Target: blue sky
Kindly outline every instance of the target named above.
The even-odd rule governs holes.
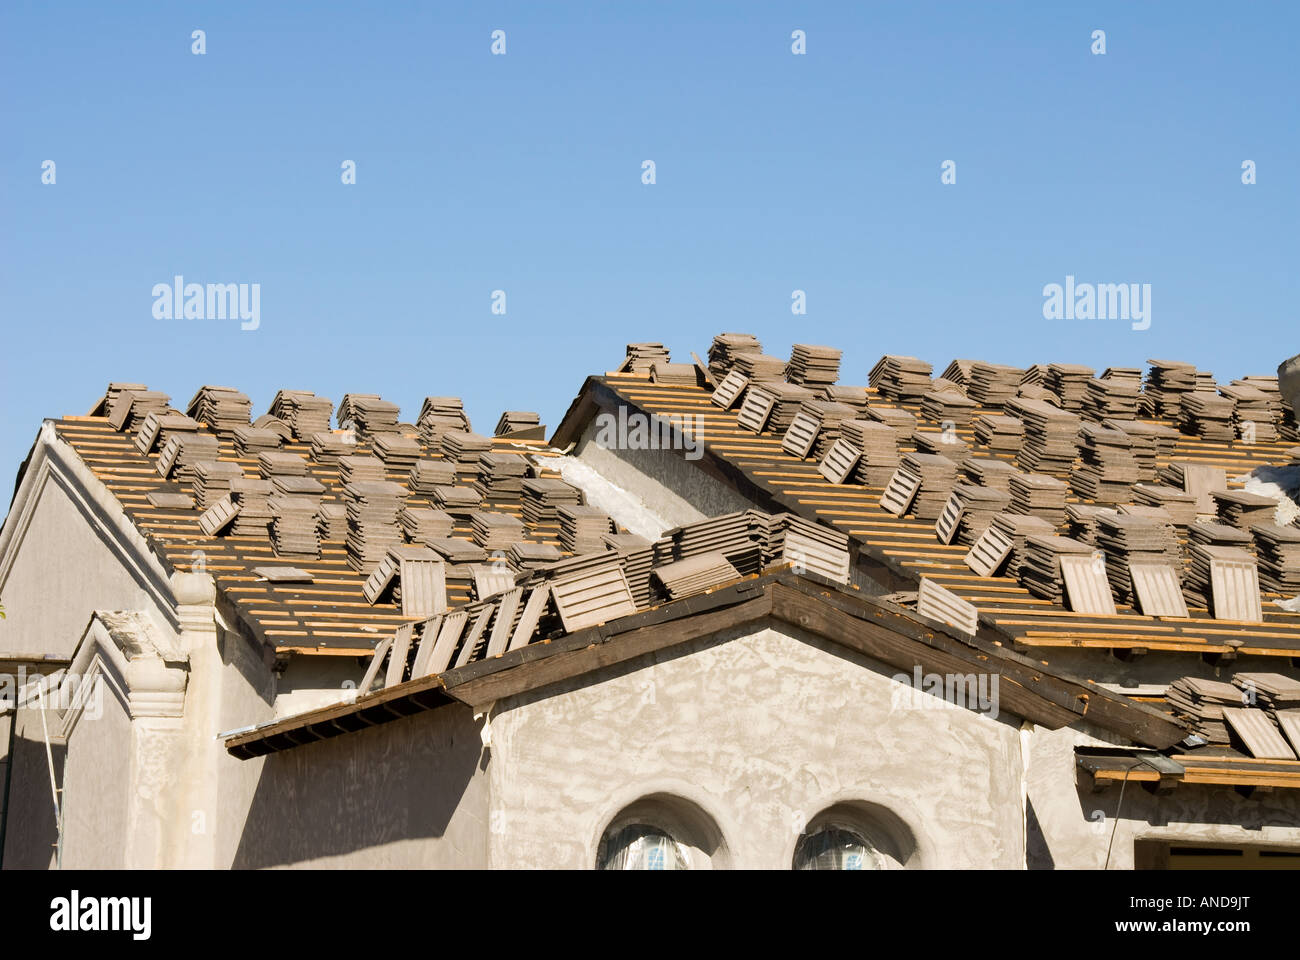
[[[484,433],[504,408],[536,409],[553,428],[587,375],[616,367],[629,340],[663,340],[682,361],[724,329],[753,332],[778,356],[800,341],[843,347],[842,382],[861,383],[882,353],[915,354],[942,368],[957,355],[1022,365],[1038,361],[1139,366],[1148,356],[1192,361],[1222,379],[1267,372],[1300,349],[1297,319],[1300,136],[1295,4],[820,3],[396,4],[83,4],[6,2],[0,16],[0,305],[6,329],[0,383],[0,475],[12,477],[44,418],[87,411],[109,380],[145,381],[183,407],[201,383],[239,386],[264,413],[277,387],[380,393],[413,420],[425,395],[459,394]],[[1081,281],[1152,284],[1152,326],[1139,332],[1124,320],[1044,321],[1042,288],[1071,274]],[[261,284],[261,327],[244,332],[236,320],[155,320],[151,288],[178,274],[197,282]],[[807,55],[791,55],[792,30],[807,31]],[[807,315],[791,315],[792,290],[807,291]],[[494,29],[506,31],[507,55],[490,54]],[[356,161],[357,184],[340,183],[342,161]],[[206,31],[206,54],[191,54],[192,30]],[[1255,161],[1258,183],[1242,185],[1241,162]],[[1094,29],[1106,31],[1106,55],[1090,53]],[[507,315],[490,313],[495,289],[506,291]],[[41,184],[42,161],[55,160],[57,183]],[[956,162],[957,183],[939,182],[944,160]],[[645,159],[656,162],[656,184],[640,182]]]

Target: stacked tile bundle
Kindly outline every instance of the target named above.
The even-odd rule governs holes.
[[[333,406],[331,399],[316,396],[312,391],[280,390],[273,400],[269,412],[287,424],[296,440],[306,442],[314,438],[317,433],[329,433]]]
[[[1015,453],[1020,449],[1024,438],[1024,425],[1018,418],[999,414],[992,414],[976,417],[973,422],[975,439],[993,451],[1000,452]]]
[[[494,430],[494,436],[502,437],[528,430],[538,431],[542,428],[539,414],[531,411],[514,411],[508,410],[503,412]]]
[[[626,344],[626,357],[622,369],[635,374],[648,376],[653,366],[657,364],[667,364],[671,362],[669,351],[662,343],[654,342],[641,342]]]
[[[368,437],[374,434],[398,432],[400,408],[397,404],[384,400],[376,395],[346,394],[340,404],[339,411],[340,426],[350,420],[354,423],[359,437]]]
[[[1052,525],[1040,517],[1004,512],[994,516],[991,526],[1006,536],[1012,543],[1012,551],[1007,564],[1007,575],[1018,580],[1027,549],[1027,538],[1031,536],[1051,536],[1055,533]]]
[[[746,510],[716,517],[669,530],[654,544],[654,566],[715,552],[720,553],[743,575],[755,574],[762,568],[764,560],[764,546],[768,540],[770,519],[767,514],[756,510]]]
[[[1045,389],[1045,385],[1049,376],[1048,364],[1033,364],[1024,370],[1020,379],[1019,386],[1023,388],[1030,387],[1037,387]]]
[[[614,551],[618,556],[635,602],[639,610],[651,605],[653,593],[650,578],[655,556],[655,546],[651,541],[633,534],[610,534],[603,539],[606,549]]]
[[[1140,479],[1138,465],[1131,455],[1132,440],[1127,433],[1086,422],[1079,430],[1081,466],[1071,474],[1071,487],[1082,498],[1109,504],[1123,503],[1130,499],[1132,485]]]
[[[420,443],[414,439],[399,433],[386,433],[375,434],[372,438],[372,448],[375,456],[382,461],[388,470],[407,471],[421,458],[422,450]]]
[[[528,472],[528,459],[519,454],[490,451],[481,455],[479,461],[479,474],[473,486],[488,503],[514,503],[520,499],[524,480]]]
[[[1025,470],[1063,477],[1070,475],[1077,452],[1077,437],[1081,422],[1078,415],[1057,408],[1043,401],[1016,397],[1007,404],[1007,411],[1022,420],[1025,430],[1025,440],[1017,456],[1017,464]]]
[[[250,424],[252,404],[247,396],[234,388],[217,386],[202,386],[191,400],[186,412],[191,417],[206,424],[209,429],[224,439],[232,439],[236,428]]]
[[[1196,544],[1208,546],[1229,546],[1250,550],[1253,545],[1253,537],[1249,531],[1214,521],[1203,520],[1191,524],[1187,530],[1189,545]]]
[[[1224,718],[1223,707],[1238,708],[1243,706],[1241,690],[1229,683],[1193,677],[1182,677],[1170,685],[1166,694],[1167,701],[1180,714],[1191,720],[1194,731],[1211,744],[1227,745],[1231,742]]]
[[[1089,367],[1073,364],[1052,363],[1048,365],[1048,372],[1046,386],[1058,399],[1060,408],[1073,412],[1081,413],[1087,405],[1089,381],[1093,378],[1095,371]]]
[[[282,444],[282,437],[277,431],[249,426],[245,426],[236,429],[234,436],[234,445],[237,456],[244,458],[256,458],[261,452],[279,450]]]
[[[954,389],[948,390],[935,390],[925,394],[921,404],[921,414],[929,420],[942,425],[950,424],[954,427],[968,425],[977,406],[976,402]]]
[[[340,482],[344,485],[364,481],[384,481],[386,477],[383,462],[374,457],[352,454],[342,457],[338,461]]]
[[[743,333],[722,333],[714,337],[707,354],[709,372],[715,382],[720,382],[732,368],[737,354],[744,353],[762,354],[762,344],[753,334]]]
[[[842,351],[831,347],[802,344],[793,344],[791,356],[785,370],[785,376],[789,382],[809,387],[817,391],[836,382],[838,378]]]
[[[314,460],[320,463],[337,463],[341,457],[349,455],[355,451],[355,443],[351,435],[345,432],[334,432],[326,430],[317,432],[311,436],[311,455]]]
[[[557,522],[559,508],[566,505],[577,506],[583,504],[582,490],[559,479],[549,478],[534,478],[523,481],[522,513],[525,520],[532,524]]]
[[[1138,420],[1121,420],[1110,418],[1101,423],[1108,428],[1122,430],[1134,439],[1134,455],[1143,458],[1150,458],[1150,470],[1155,471],[1155,459],[1166,460],[1175,455],[1180,434],[1172,428],[1161,424],[1153,424]],[[1145,476],[1148,466],[1144,462],[1143,471]]]
[[[470,421],[464,410],[462,398],[429,396],[424,399],[416,424],[422,440],[431,447],[440,448],[443,436],[447,431],[454,430],[468,432],[472,430]]]
[[[918,520],[933,521],[938,519],[957,481],[957,464],[942,455],[917,453],[903,454],[899,469],[920,479],[920,485],[912,506],[913,513]]]
[[[348,483],[344,489],[348,528],[346,540],[348,565],[367,577],[387,554],[390,548],[403,542],[397,520],[403,506],[404,489],[398,484],[388,481],[363,480]]]
[[[1009,512],[1039,517],[1055,528],[1064,524],[1066,501],[1069,489],[1066,483],[1054,477],[1043,474],[1017,472],[1009,477],[1008,486],[1010,497]]]
[[[1192,364],[1151,359],[1147,361],[1150,365],[1143,395],[1149,414],[1169,420],[1177,420],[1182,416],[1182,395],[1201,389],[1213,393],[1215,386],[1211,373],[1198,371]]]
[[[783,435],[787,431],[803,404],[817,399],[817,394],[805,387],[795,384],[780,382],[769,382],[762,385],[762,389],[774,396],[775,400],[765,428]]]
[[[683,364],[676,364],[664,362],[656,362],[650,367],[649,376],[651,382],[691,386],[697,386],[700,380],[697,369],[693,363]]]
[[[880,395],[896,401],[919,401],[931,388],[932,365],[915,357],[906,356],[886,355],[878,362],[869,375],[870,384],[875,387]]]
[[[959,483],[953,486],[952,494],[960,511],[960,519],[955,538],[956,542],[968,546],[974,543],[990,526],[994,517],[1005,510],[1009,506],[1010,497],[1007,492],[988,487]]]
[[[478,510],[470,514],[473,540],[487,551],[505,551],[513,544],[525,538],[525,528],[522,521],[510,514],[497,511]]]
[[[879,421],[854,419],[840,422],[840,437],[861,452],[852,477],[855,482],[872,487],[883,487],[898,467],[900,460],[897,435],[894,429]]]
[[[1189,561],[1184,582],[1184,597],[1189,606],[1208,609],[1215,615],[1212,576],[1212,567],[1214,560],[1245,564],[1253,563],[1254,559],[1249,550],[1232,546],[1208,545],[1197,542],[1189,544]]]
[[[1084,411],[1085,415],[1096,421],[1112,418],[1131,420],[1138,416],[1143,373],[1137,368],[1108,368],[1100,376],[1088,382]]]
[[[953,429],[918,431],[912,437],[918,452],[944,456],[955,462],[959,462],[967,457],[971,452],[968,443]]]
[[[973,484],[1009,493],[1011,477],[1017,473],[1014,467],[1005,461],[993,458],[969,457],[962,462],[961,467],[966,478]]]
[[[1260,586],[1263,590],[1293,596],[1300,594],[1300,529],[1293,525],[1282,526],[1272,522],[1256,523],[1252,528],[1258,562]]]
[[[1234,402],[1231,397],[1223,396],[1207,391],[1190,391],[1181,396],[1180,426],[1185,433],[1196,435],[1206,441],[1227,443],[1234,439]]]
[[[305,458],[295,453],[276,451],[264,451],[258,455],[258,467],[260,476],[265,479],[270,479],[277,476],[294,477],[306,476],[308,463]]]
[[[483,455],[491,451],[492,447],[491,438],[467,431],[449,430],[443,434],[441,445],[442,452],[448,459],[456,463],[458,471],[465,471],[476,475],[479,471],[479,463]]]
[[[511,566],[520,571],[532,571],[561,559],[562,555],[559,549],[552,544],[521,540],[512,544],[506,551],[507,559]],[[649,568],[649,561],[647,560],[647,572]],[[647,548],[649,541],[645,541]]]
[[[1300,709],[1300,680],[1277,673],[1249,672],[1239,672],[1233,676],[1232,683],[1240,692],[1240,699],[1243,704],[1252,704],[1265,711],[1274,719],[1279,711]]]
[[[885,424],[893,429],[900,444],[908,442],[912,439],[916,429],[916,417],[908,411],[900,408],[877,406],[869,406],[866,411],[867,419],[878,421]]]
[[[398,519],[404,536],[410,543],[427,544],[430,540],[452,537],[454,524],[451,514],[428,507],[408,505],[401,510]]]
[[[407,485],[412,493],[425,497],[432,496],[437,487],[455,485],[456,475],[455,464],[448,460],[423,458],[413,464],[408,475]]]
[[[122,382],[110,382],[107,387],[105,395],[91,412],[90,416],[100,416],[109,417],[122,393],[129,391],[147,392],[149,388],[145,384]]]
[[[1279,438],[1276,424],[1280,398],[1271,397],[1268,393],[1249,383],[1234,380],[1233,384],[1219,387],[1220,394],[1233,402],[1233,431],[1235,436],[1248,443],[1274,442]]]
[[[811,572],[841,583],[849,582],[849,543],[847,534],[826,525],[816,523],[790,512],[772,515],[758,515],[766,518],[766,537],[763,551],[762,566],[791,563],[799,572]]]
[[[965,394],[971,378],[971,371],[975,361],[967,359],[953,359],[941,374],[941,378],[959,386]]]
[[[289,477],[277,476],[272,482],[275,490],[267,500],[272,514],[271,535],[276,556],[298,559],[318,559],[320,552],[317,519],[324,487],[317,481],[309,477]]]
[[[696,555],[686,559],[657,566],[652,571],[652,580],[657,582],[664,598],[668,600],[674,600],[697,593],[739,578],[739,571],[720,553],[714,552]]]
[[[434,487],[428,496],[433,506],[457,517],[465,517],[482,506],[482,495],[471,486],[457,485],[440,485]]]
[[[566,505],[559,508],[558,513],[560,525],[559,534],[560,545],[565,550],[575,554],[591,553],[605,549],[604,537],[611,533],[611,521],[609,515],[594,507],[583,505]]]
[[[1266,396],[1271,413],[1270,420],[1275,426],[1278,439],[1286,441],[1300,440],[1300,431],[1297,426],[1294,407],[1282,397],[1277,376],[1251,375],[1232,381],[1233,386],[1248,386],[1260,391]]]
[[[1113,515],[1118,512],[1113,508],[1103,507],[1094,505],[1078,503],[1067,504],[1066,510],[1067,534],[1072,538],[1091,545],[1096,545],[1097,527],[1097,518],[1102,515]]]
[[[170,411],[170,397],[165,393],[143,389],[122,389],[117,393],[108,409],[107,416],[114,429],[120,432],[137,433],[149,415],[163,416]]]
[[[842,404],[851,408],[854,412],[853,417],[858,418],[865,416],[869,401],[868,394],[868,388],[862,386],[836,384],[825,387],[822,391],[822,399],[837,404]]]
[[[1094,547],[1067,537],[1037,534],[1026,537],[1025,554],[1018,573],[1019,582],[1034,596],[1062,606],[1065,599],[1065,588],[1060,561],[1061,556],[1073,556],[1088,557],[1094,554]]]
[[[193,485],[195,498],[200,511],[205,511],[231,492],[231,481],[244,476],[242,468],[237,464],[231,462],[211,460],[195,464]]]
[[[1221,468],[1180,461],[1175,461],[1159,468],[1157,475],[1160,482],[1183,489],[1197,498],[1197,512],[1201,515],[1216,515],[1218,509],[1211,495],[1217,491],[1226,490],[1226,472]]]
[[[980,361],[972,363],[966,392],[970,399],[985,407],[1000,408],[1015,396],[1025,374],[1020,368],[999,364],[992,364]]]
[[[1138,483],[1133,486],[1133,499],[1136,504],[1159,507],[1167,511],[1176,526],[1186,528],[1195,523],[1197,514],[1195,497],[1181,489],[1163,484]]]
[[[1100,514],[1096,517],[1096,546],[1105,552],[1108,578],[1116,599],[1121,602],[1132,603],[1135,599],[1129,563],[1151,563],[1165,565],[1179,572],[1183,563],[1176,532],[1172,525],[1152,518],[1120,513]]]
[[[767,383],[784,382],[785,362],[778,357],[755,352],[743,352],[735,355],[732,369],[744,376],[752,383]]]
[[[151,412],[142,423],[134,438],[134,444],[137,450],[146,456],[156,447],[164,447],[171,435],[179,433],[193,433],[201,430],[201,425],[190,417],[174,412],[165,412],[161,414]]]
[[[269,535],[269,528],[273,515],[270,504],[270,497],[274,490],[271,480],[241,476],[230,480],[230,494],[232,501],[239,509],[230,531],[231,535],[238,536],[263,537]]]
[[[345,504],[338,502],[322,502],[318,508],[317,519],[317,531],[320,541],[339,542],[345,541],[347,534],[347,514]]]
[[[210,433],[200,432],[175,432],[170,435],[160,451],[157,465],[162,476],[174,479],[181,483],[193,483],[197,465],[204,462],[216,460],[220,454],[218,438]]]
[[[854,419],[858,412],[850,405],[818,399],[801,403],[800,412],[818,420],[819,426],[811,453],[819,460],[825,457],[830,448],[841,435],[841,425],[844,421]]]
[[[1211,495],[1214,501],[1219,519],[1222,523],[1233,526],[1248,532],[1253,525],[1273,521],[1279,501],[1273,498],[1241,490],[1229,491],[1214,491]]]

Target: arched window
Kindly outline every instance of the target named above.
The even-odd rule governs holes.
[[[604,870],[680,870],[689,869],[689,859],[685,846],[659,827],[639,823],[626,826],[612,833],[607,833],[602,840],[598,854],[597,868]]]
[[[877,851],[857,831],[836,827],[825,827],[800,839],[794,856],[794,869],[799,870],[870,870],[881,869],[882,865]]]

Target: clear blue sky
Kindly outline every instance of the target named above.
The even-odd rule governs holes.
[[[0,470],[5,493],[43,418],[86,411],[110,379],[144,381],[183,406],[203,382],[241,387],[262,413],[278,387],[382,393],[413,419],[425,394],[463,395],[477,429],[489,433],[502,408],[536,409],[553,428],[586,375],[614,368],[629,340],[663,340],[682,361],[722,330],[754,331],[779,356],[796,340],[843,347],[842,382],[860,383],[883,352],[914,353],[941,368],[956,355],[998,361],[1138,365],[1151,356],[1190,360],[1226,379],[1263,372],[1300,350],[1297,185],[1300,181],[1299,4],[971,3],[271,4],[5,3],[0,13],[0,302],[4,323]],[[1042,288],[1070,274],[1083,281],[1151,283],[1152,327],[1138,333],[1125,321],[1044,321]],[[154,320],[151,287],[178,274],[197,282],[259,282],[262,326],[246,333],[236,321]],[[791,290],[807,291],[807,316],[791,316]],[[791,55],[791,30],[807,31],[807,55]],[[507,55],[490,55],[492,30],[506,30]],[[1106,30],[1107,55],[1090,54],[1092,30]],[[491,315],[492,290],[506,290],[508,314]],[[191,54],[191,30],[206,30],[206,55]],[[356,161],[357,185],[340,184],[340,164]],[[940,184],[942,161],[957,162],[957,184]],[[1256,161],[1258,184],[1240,183],[1244,159]],[[41,184],[42,161],[56,161],[57,184]],[[657,184],[641,184],[644,159],[656,161]]]

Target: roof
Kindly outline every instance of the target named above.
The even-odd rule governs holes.
[[[695,385],[657,383],[644,376],[613,374],[588,379],[551,441],[558,448],[572,444],[598,409],[624,404],[644,414],[678,418],[689,432],[698,423],[703,434],[694,439],[704,450],[696,464],[766,509],[791,511],[845,531],[857,545],[860,557],[892,590],[913,586],[928,577],[978,608],[980,622],[1012,640],[1018,649],[1089,648],[1102,650],[1175,651],[1231,656],[1235,653],[1288,657],[1300,657],[1300,616],[1267,602],[1283,595],[1266,592],[1262,623],[1230,622],[1213,618],[1204,607],[1190,609],[1190,618],[1144,616],[1132,605],[1118,604],[1115,615],[1082,614],[1035,596],[1011,575],[979,576],[963,562],[969,546],[942,543],[936,534],[934,521],[894,515],[879,504],[885,486],[829,482],[814,459],[800,459],[782,449],[783,432],[765,428],[757,434],[740,427],[736,410],[724,410],[710,402],[712,388],[702,380]],[[1179,435],[1171,455],[1157,458],[1160,466],[1176,462],[1223,468],[1233,489],[1241,487],[1230,479],[1265,465],[1290,462],[1294,440],[1247,443],[1202,440],[1196,436]],[[916,417],[918,437],[935,439],[942,431],[941,424],[924,414],[921,403],[893,400],[866,386],[866,401],[872,408],[905,410]],[[994,450],[978,440],[971,425],[959,425],[954,432],[974,455],[1014,463],[1014,453]],[[1176,428],[1177,424],[1165,417],[1145,417],[1139,422]],[[974,414],[1000,414],[1002,409],[978,404]],[[1068,503],[1095,503],[1071,491]],[[916,442],[899,445],[903,453],[917,449]]]
[[[563,680],[740,625],[783,622],[907,672],[918,666],[925,672],[996,672],[1000,679],[999,700],[1002,710],[1054,729],[1085,719],[1144,745],[1165,748],[1182,739],[1187,731],[1179,722],[1132,699],[1062,673],[1045,670],[1042,663],[995,644],[965,636],[879,597],[869,597],[854,588],[783,568],[763,571],[691,596],[435,674],[415,677],[358,697],[354,702],[329,706],[225,735],[225,746],[232,755],[246,759],[353,732],[458,701],[477,710],[503,698],[541,689]]]

